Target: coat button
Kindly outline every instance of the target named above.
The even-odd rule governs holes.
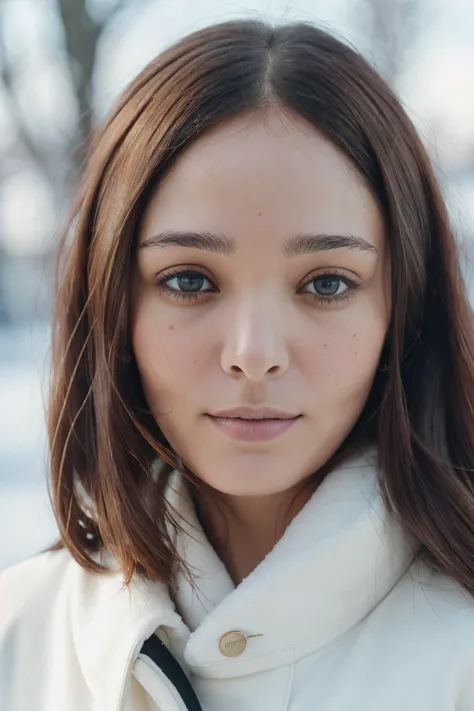
[[[236,631],[230,631],[221,637],[219,644],[219,648],[222,654],[227,657],[236,657],[240,655],[245,651],[247,644],[247,638],[243,633]]]

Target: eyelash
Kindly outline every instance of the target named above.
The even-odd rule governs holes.
[[[160,290],[176,299],[183,301],[195,301],[204,296],[214,292],[208,290],[200,292],[194,292],[190,293],[178,291],[169,287],[167,282],[176,277],[180,277],[191,274],[195,276],[202,277],[212,283],[209,277],[197,269],[178,269],[169,271],[157,279],[157,285]],[[344,283],[348,288],[342,294],[330,296],[326,296],[305,292],[320,302],[326,305],[342,302],[352,297],[359,286],[358,282],[336,269],[331,270],[317,275],[305,283],[301,288],[306,287],[313,282],[320,279],[334,278]]]

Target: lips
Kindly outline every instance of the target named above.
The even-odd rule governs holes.
[[[273,439],[289,429],[302,417],[299,415],[285,418],[279,417],[254,418],[235,416],[224,416],[208,415],[209,420],[222,432],[232,438],[240,441],[253,442],[261,442]]]
[[[287,411],[282,409],[268,406],[262,407],[239,406],[225,409],[210,413],[208,413],[211,417],[237,419],[246,420],[291,420],[300,416],[300,413]]]

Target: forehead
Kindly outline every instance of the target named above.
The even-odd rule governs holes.
[[[258,233],[287,234],[315,231],[332,233],[344,231],[361,232],[376,242],[382,227],[382,217],[375,201],[364,182],[350,162],[335,146],[312,126],[298,117],[278,111],[262,116],[239,117],[210,131],[185,150],[156,191],[146,211],[141,231],[144,239],[158,229],[204,230],[231,233],[235,236]]]

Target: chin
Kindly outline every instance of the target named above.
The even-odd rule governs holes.
[[[253,472],[247,468],[244,474],[241,468],[233,474],[231,468],[225,468],[227,474],[222,477],[222,472],[216,473],[216,476],[198,477],[203,479],[209,486],[223,494],[230,496],[251,497],[256,497],[273,495],[282,493],[295,487],[305,477],[295,475],[295,478],[288,478],[288,472],[285,472],[286,476],[282,477],[275,476],[274,468],[269,467],[265,473],[260,465],[258,472]]]

